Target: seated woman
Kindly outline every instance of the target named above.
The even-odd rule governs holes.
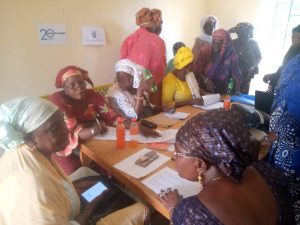
[[[119,115],[125,118],[140,118],[147,117],[147,110],[151,111],[152,107],[149,102],[147,97],[145,94],[149,93],[152,85],[156,83],[153,78],[145,79],[145,73],[149,73],[146,75],[153,76],[141,66],[136,64],[128,59],[122,59],[117,62],[115,66],[116,80],[115,84],[110,87],[106,96],[113,110]]]
[[[88,220],[98,203],[100,198],[96,199],[89,203],[80,211],[80,200],[72,184],[55,165],[51,160],[51,154],[66,148],[69,143],[68,130],[64,121],[63,115],[56,106],[49,102],[35,97],[26,97],[16,99],[3,103],[0,107],[0,146],[7,150],[0,159],[0,197],[1,201],[0,214],[1,225],[22,224],[39,225],[62,224],[85,225],[90,224]],[[117,225],[144,224],[146,208],[142,204],[138,203],[134,205],[112,214],[97,222],[97,225],[103,225],[108,224]]]
[[[193,70],[193,59],[194,59],[192,51],[187,47],[181,47],[175,55],[174,60],[174,70],[170,72],[164,77],[163,82],[163,88],[162,97],[163,107],[171,108],[171,105],[178,107],[186,105],[202,105],[202,100],[200,96],[196,96],[199,98],[193,98],[191,90],[189,85],[186,79],[187,75]],[[199,88],[197,84],[197,90],[199,93]],[[194,76],[193,74],[190,76]]]
[[[89,140],[96,135],[106,132],[106,125],[113,126],[116,120],[116,115],[109,107],[104,98],[98,93],[92,89],[86,89],[87,82],[88,83],[93,86],[92,82],[88,75],[88,72],[76,66],[67,66],[59,71],[57,75],[55,84],[56,88],[63,88],[63,90],[56,92],[49,97],[50,101],[59,107],[64,114],[65,121],[70,132],[70,143],[64,150],[59,152],[53,156],[65,170],[67,176],[80,166],[80,162],[79,158],[73,150],[77,149],[79,141]],[[63,156],[65,157],[58,157]]]
[[[237,111],[212,110],[204,114],[198,115],[189,120],[177,133],[176,138],[174,157],[179,176],[191,181],[198,181],[203,189],[196,195],[181,200],[177,190],[169,190],[166,192],[162,192],[160,199],[164,205],[168,208],[174,225],[181,224],[231,224],[260,225],[264,224],[268,225],[273,224],[293,224],[293,212],[290,207],[286,189],[286,182],[283,176],[270,165],[262,161],[257,161],[258,152],[260,148],[259,143],[251,139],[249,129],[245,126],[241,117]]]
[[[201,48],[199,55],[194,64],[194,72],[197,79],[201,88],[203,88],[207,91],[213,93],[220,93],[222,94],[227,93],[227,85],[231,77],[235,83],[235,91],[240,91],[241,71],[239,65],[239,61],[231,39],[229,33],[223,29],[218,29],[213,33],[212,38],[212,45]]]

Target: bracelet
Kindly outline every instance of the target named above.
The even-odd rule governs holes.
[[[94,128],[91,128],[91,133],[94,137],[95,136],[95,132]]]
[[[174,206],[169,208],[168,209],[169,214],[171,214],[171,212],[176,208]]]
[[[135,95],[135,97],[134,95],[135,99],[139,100],[137,101],[143,100],[143,96],[139,96],[141,97]]]

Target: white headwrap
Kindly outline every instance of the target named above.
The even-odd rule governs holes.
[[[213,33],[217,28],[218,30],[218,20],[215,16],[211,15],[210,15],[203,17],[200,24],[200,28],[202,33],[199,36],[199,38],[207,42],[212,43],[212,36],[206,34],[204,30],[204,26],[206,22],[209,18],[211,18],[215,19],[216,22],[215,27],[213,30]]]
[[[117,62],[115,66],[115,72],[125,72],[133,76],[133,88],[138,88],[140,84],[143,77],[142,76],[144,68],[128,59],[122,59]]]
[[[24,138],[25,134],[34,131],[49,119],[58,109],[57,107],[48,101],[42,99],[37,97],[21,97],[23,98],[18,98],[5,102],[0,105],[0,146],[6,150],[13,149],[24,143]]]

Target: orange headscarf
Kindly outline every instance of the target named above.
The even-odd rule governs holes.
[[[56,88],[63,88],[63,85],[67,78],[73,76],[77,75],[81,75],[87,83],[88,82],[92,87],[93,85],[93,83],[89,76],[87,71],[80,68],[81,67],[73,66],[67,66],[59,71],[56,77],[56,79],[55,84]]]
[[[136,24],[141,27],[149,28],[160,25],[162,20],[162,15],[161,10],[155,9],[150,10],[149,8],[143,8],[137,12],[136,15]]]

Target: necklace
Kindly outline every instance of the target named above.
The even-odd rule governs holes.
[[[217,177],[212,179],[207,182],[204,186],[207,186],[212,183],[216,181],[220,180],[224,178],[224,176],[219,176],[221,177]]]

